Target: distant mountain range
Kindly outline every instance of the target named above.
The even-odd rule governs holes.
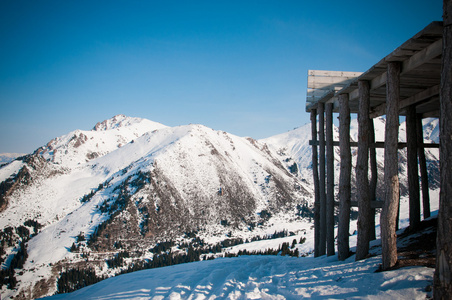
[[[263,239],[300,234],[302,225],[312,223],[313,191],[309,124],[289,132],[262,140],[240,137],[200,125],[169,127],[149,120],[118,115],[95,125],[91,131],[76,130],[53,140],[33,153],[8,162],[0,167],[0,231],[2,243],[0,253],[3,270],[0,275],[3,295],[34,298],[79,288],[71,276],[93,281],[125,272],[162,265],[222,256],[226,248],[232,245]],[[433,185],[437,184],[437,150],[428,150],[429,170]],[[437,119],[425,120],[426,140],[438,142]],[[375,121],[377,140],[384,140],[384,119],[380,118]],[[378,150],[379,169],[383,167],[383,150]],[[352,139],[357,139],[357,124],[352,122]],[[336,175],[339,176],[339,156],[336,148]],[[403,162],[406,152],[400,151],[399,159]],[[401,163],[400,171],[403,179],[405,170]],[[335,140],[339,136],[335,127]],[[406,180],[402,179],[402,186],[406,186]]]
[[[18,157],[25,155],[26,154],[20,153],[1,153],[0,156],[0,165],[2,165],[10,162],[14,160]]]

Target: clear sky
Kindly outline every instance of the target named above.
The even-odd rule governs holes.
[[[287,0],[261,1],[148,1],[0,0],[0,152],[31,152],[56,137],[77,129],[89,130],[98,122],[118,114],[145,118],[171,126],[199,123],[215,129],[258,139],[285,132],[309,122],[309,115],[304,111],[308,69],[351,71],[365,71],[432,21],[442,20],[442,0],[407,1],[403,0],[357,1],[291,1]]]

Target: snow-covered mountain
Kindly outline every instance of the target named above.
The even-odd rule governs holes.
[[[154,256],[152,249],[159,242],[177,243],[180,248],[192,247],[193,237],[199,243],[211,246],[240,242],[248,238],[259,238],[275,228],[269,219],[302,222],[301,209],[308,213],[311,190],[283,165],[277,155],[270,152],[266,145],[250,138],[243,138],[199,125],[168,127],[143,119],[117,116],[96,125],[92,131],[77,130],[51,141],[31,154],[0,168],[0,179],[2,183],[0,222],[4,252],[2,262],[6,269],[27,244],[27,255],[20,273],[4,275],[5,280],[18,280],[19,294],[23,292],[26,299],[54,293],[57,288],[57,280],[63,270],[73,268],[93,269],[98,273],[113,275],[138,263],[142,263]],[[114,258],[120,251],[127,252],[130,259],[117,267],[108,267],[106,261]],[[31,232],[34,236],[25,244],[20,244],[20,240],[27,240]]]
[[[4,164],[6,164],[14,160],[18,157],[25,155],[26,154],[20,153],[0,153],[0,166]]]
[[[312,228],[312,181],[310,137],[310,125],[306,125],[290,132],[259,141],[240,137],[200,125],[169,127],[147,120],[119,115],[95,125],[91,131],[77,130],[51,141],[31,154],[0,167],[0,230],[1,238],[0,261],[4,270],[0,274],[2,282],[2,295],[29,299],[78,288],[73,278],[84,278],[91,282],[120,273],[184,261],[190,261],[223,256],[225,249],[232,245],[276,237],[301,241]],[[435,140],[437,133],[435,120],[431,120],[424,125],[429,134],[425,140]],[[377,140],[384,140],[384,118],[376,122]],[[305,243],[299,250],[306,254],[312,251],[312,243]],[[436,154],[428,151],[433,177]],[[357,125],[352,123],[352,139],[357,137]],[[336,177],[339,173],[339,156],[336,152]],[[380,153],[378,160],[382,169],[383,160]],[[335,127],[335,140],[339,135]],[[401,150],[401,161],[405,157]],[[266,250],[264,242],[261,249]]]
[[[76,130],[66,135],[53,139],[45,146],[38,149],[35,153],[41,155],[47,160],[63,166],[72,168],[88,161],[105,155],[127,144],[145,133],[168,127],[167,126],[144,119],[127,117],[123,115],[117,115],[110,119],[97,123],[91,131]]]

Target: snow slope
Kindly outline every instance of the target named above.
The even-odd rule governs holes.
[[[427,294],[424,290],[431,282],[434,269],[423,267],[412,267],[387,272],[375,273],[381,260],[379,256],[354,263],[354,256],[342,262],[337,261],[337,257],[305,258],[293,258],[282,256],[243,256],[236,258],[224,258],[172,266],[158,269],[141,271],[112,278],[69,294],[61,294],[47,299],[188,299],[299,299],[303,298],[326,299],[425,299]]]
[[[183,299],[299,299],[303,298],[322,299],[430,299],[433,293],[425,291],[432,285],[434,269],[421,266],[409,267],[383,272],[375,272],[381,263],[380,240],[371,242],[371,251],[375,256],[356,262],[354,254],[345,261],[338,261],[337,256],[307,257],[296,258],[283,256],[242,256],[234,258],[218,258],[212,261],[204,261],[136,272],[119,276],[105,280],[72,293],[56,295],[45,299]],[[261,241],[230,247],[229,252],[235,253],[246,248],[249,251],[270,248],[276,249],[281,243],[290,241],[294,238],[306,237],[308,242],[295,245],[303,253],[313,249],[313,230],[308,226],[301,235],[273,240]],[[401,200],[401,227],[408,226],[408,199],[404,196]],[[439,190],[430,190],[433,217],[437,215],[439,196]],[[355,250],[356,233],[350,237],[351,252]],[[351,221],[351,233],[356,229],[356,221]],[[377,237],[379,237],[379,216],[377,216]]]

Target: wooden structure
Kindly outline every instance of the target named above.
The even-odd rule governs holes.
[[[339,146],[341,158],[339,192],[338,257],[343,260],[349,256],[348,242],[350,206],[357,204],[359,213],[357,250],[356,259],[361,259],[367,256],[369,248],[369,242],[374,235],[375,207],[382,207],[381,229],[383,256],[383,270],[393,266],[397,261],[396,236],[396,224],[399,201],[398,160],[398,148],[407,147],[410,209],[410,227],[416,227],[420,221],[421,209],[420,201],[419,170],[421,177],[424,217],[430,216],[424,147],[439,147],[439,145],[423,144],[421,120],[427,117],[440,117],[440,91],[443,45],[443,22],[433,22],[426,27],[365,72],[309,71],[306,111],[311,113],[312,130],[313,170],[316,195],[315,200],[315,256],[324,255],[326,247],[328,256],[334,254],[334,223],[330,222],[334,208],[333,156],[332,146]],[[384,146],[384,178],[385,196],[384,201],[375,201],[376,180],[377,176],[375,148]],[[358,203],[352,203],[350,194],[351,176],[351,147],[359,147],[356,170]],[[385,141],[374,141],[373,119],[386,114]],[[358,113],[358,142],[350,143],[350,113]],[[340,141],[333,141],[331,130],[332,112],[339,113]],[[407,143],[398,143],[400,114],[406,116]],[[317,135],[317,114],[319,118]]]

